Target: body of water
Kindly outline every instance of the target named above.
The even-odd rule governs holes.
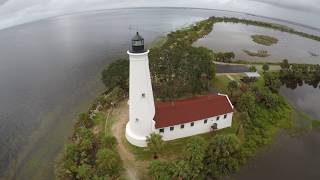
[[[283,132],[277,134],[273,144],[268,148],[254,157],[235,175],[225,179],[232,180],[230,179],[243,180],[253,179],[268,180],[272,179],[275,180],[281,180],[285,179],[296,180],[306,179],[307,180],[318,180],[320,177],[319,165],[320,167],[320,135],[319,131],[311,131],[295,137],[291,137],[287,134]],[[306,85],[299,86],[295,89],[292,89],[284,87],[281,88],[281,93],[293,107],[302,112],[303,112],[312,118],[320,120],[320,89]]]
[[[129,40],[136,31],[140,31],[149,44],[156,39],[175,29],[184,27],[194,22],[212,16],[234,16],[242,18],[261,19],[261,17],[232,12],[197,9],[169,8],[152,8],[142,9],[123,9],[102,11],[58,17],[18,26],[0,31],[0,136],[0,174],[15,179],[53,179],[54,163],[57,156],[72,131],[72,126],[79,112],[85,111],[96,96],[104,90],[103,86],[100,81],[100,73],[105,66],[117,57],[124,56],[129,44]]]
[[[135,10],[123,9],[59,17],[20,26],[0,31],[0,83],[1,87],[0,98],[0,175],[13,175],[14,179],[53,179],[53,167],[56,157],[72,131],[72,126],[79,112],[87,110],[88,106],[98,94],[103,92],[103,86],[100,80],[100,73],[105,66],[117,57],[126,56],[129,40],[136,31],[140,31],[145,38],[147,43],[150,43],[158,37],[178,28],[186,26],[205,17],[203,14],[197,15],[183,11],[178,12],[174,10],[154,9]]]
[[[224,23],[216,23],[213,28],[213,31],[208,35],[202,38],[195,42],[195,46],[204,46],[212,49],[216,52],[225,52],[230,51],[234,52],[236,56],[235,59],[245,60],[252,61],[260,61],[279,62],[284,59],[288,59],[291,63],[303,63],[316,64],[320,63],[320,46],[320,42],[284,32],[278,31],[271,29],[260,27],[242,24]],[[278,43],[270,46],[266,46],[258,44],[252,41],[251,36],[256,34],[272,36],[278,39]],[[246,54],[243,50],[247,50],[255,52],[259,50],[266,50],[271,56],[265,57],[253,57]],[[319,56],[313,56],[309,53],[313,53],[319,55]]]

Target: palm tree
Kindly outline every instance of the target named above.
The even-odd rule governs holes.
[[[186,162],[188,166],[187,167],[189,168],[186,168],[188,176],[191,179],[199,179],[199,178],[204,167],[203,166],[203,160],[205,155],[206,145],[206,144],[203,138],[199,137],[194,137],[189,140],[189,141],[186,145],[186,146],[183,152],[184,161]]]
[[[150,152],[152,152],[154,156],[153,155],[154,159],[156,159],[158,158],[158,154],[163,150],[165,144],[163,140],[162,141],[162,136],[158,134],[154,133],[152,133],[151,135],[150,133],[150,137],[149,135],[146,140],[147,144],[147,146]]]
[[[182,160],[176,162],[174,167],[173,176],[177,178],[177,180],[187,179],[189,174],[188,173],[190,170],[188,165],[187,162],[186,162]]]
[[[239,136],[240,130],[244,128],[244,127],[250,120],[250,118],[247,112],[241,112],[239,116],[239,124],[237,130],[236,135]]]

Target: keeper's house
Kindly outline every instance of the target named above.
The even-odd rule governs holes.
[[[164,140],[171,140],[195,135],[209,132],[214,130],[226,128],[231,126],[232,122],[233,110],[233,106],[226,95],[217,94],[219,95],[211,95],[191,98],[172,102],[168,102],[164,103],[160,102],[155,104],[156,111],[154,120],[155,124],[156,132],[161,134]]]

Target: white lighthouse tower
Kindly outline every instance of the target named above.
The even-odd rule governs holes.
[[[155,129],[155,124],[153,119],[155,114],[155,108],[149,66],[149,61],[148,56],[149,50],[144,50],[144,39],[137,33],[132,39],[132,45],[131,49],[127,52],[129,56],[130,65],[129,84],[129,121],[126,126],[126,137],[129,142],[134,145],[141,147],[146,147],[146,137],[150,135]]]

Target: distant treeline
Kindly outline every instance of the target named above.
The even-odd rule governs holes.
[[[282,84],[286,85],[286,87],[294,89],[298,87],[298,86],[302,86],[303,84],[307,84],[314,87],[315,88],[319,87],[320,79],[320,65],[318,64],[290,64],[289,65],[288,60],[282,60],[284,61],[280,64],[281,68],[279,75],[280,81],[281,79]]]
[[[220,22],[242,23],[248,25],[252,25],[262,27],[269,28],[277,30],[284,32],[289,32],[287,33],[295,34],[302,37],[308,38],[313,40],[320,41],[320,37],[315,35],[309,34],[304,32],[298,31],[294,29],[287,26],[282,25],[268,22],[258,21],[245,19],[241,19],[233,17],[214,17],[214,16],[210,18],[215,22],[215,23]]]

